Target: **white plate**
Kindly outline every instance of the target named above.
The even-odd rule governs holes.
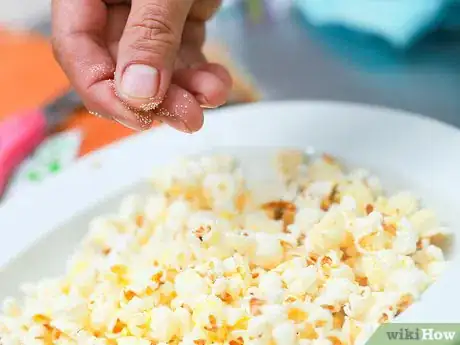
[[[34,280],[46,275],[62,272],[66,258],[85,231],[85,225],[92,216],[114,208],[121,193],[130,188],[142,188],[142,181],[150,175],[154,167],[182,156],[222,147],[230,148],[244,158],[248,147],[274,148],[311,146],[341,157],[353,165],[367,168],[378,174],[390,189],[408,189],[423,197],[425,203],[436,210],[446,224],[456,231],[460,226],[458,180],[460,173],[460,131],[432,120],[382,108],[338,103],[312,102],[284,102],[280,103],[264,103],[218,110],[208,116],[203,130],[189,137],[165,127],[133,136],[83,158],[74,166],[25,195],[14,197],[0,209],[0,229],[2,236],[0,243],[0,299],[15,292],[21,282]],[[424,322],[460,322],[460,299],[456,296],[460,286],[459,248],[455,243],[449,258],[456,261],[437,283],[428,289],[421,300],[400,316],[399,321]]]

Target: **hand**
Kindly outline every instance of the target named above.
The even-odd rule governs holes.
[[[205,23],[219,7],[220,0],[53,0],[53,48],[57,59],[89,110],[117,121],[128,127],[138,130],[149,128],[154,120],[160,120],[182,131],[191,132],[199,130],[203,123],[203,108],[219,106],[226,102],[231,86],[231,77],[222,66],[206,62],[201,50],[205,37]]]

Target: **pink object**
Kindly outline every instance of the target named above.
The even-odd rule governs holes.
[[[40,110],[30,110],[18,114],[12,115],[2,122],[0,122],[0,196],[3,194],[9,178],[15,169],[44,139],[46,135],[46,117],[44,112]]]

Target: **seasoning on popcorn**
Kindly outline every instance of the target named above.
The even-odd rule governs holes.
[[[158,171],[152,182],[154,190],[149,196],[131,195],[123,200],[117,214],[97,217],[89,225],[87,234],[68,263],[66,273],[60,277],[23,285],[23,302],[8,298],[4,301],[0,319],[0,344],[5,345],[332,345],[364,344],[380,323],[390,321],[410,306],[443,271],[446,265],[443,251],[437,240],[447,234],[432,210],[420,209],[419,200],[406,191],[387,197],[383,192],[378,178],[363,170],[348,172],[333,156],[307,157],[299,150],[282,153],[277,161],[280,177],[286,188],[276,199],[256,205],[242,173],[233,157],[217,156],[183,160],[171,168]]]

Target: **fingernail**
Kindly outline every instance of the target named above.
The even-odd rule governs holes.
[[[139,125],[132,123],[132,121],[122,118],[117,118],[113,117],[112,119],[116,122],[132,130],[139,131],[143,130],[139,127]]]
[[[189,126],[185,123],[186,122],[179,119],[168,117],[164,117],[166,118],[162,118],[162,121],[168,125],[182,132],[189,133],[189,134],[194,132],[188,127]]]
[[[121,86],[121,92],[126,96],[134,98],[144,99],[148,99],[156,96],[158,88],[159,76],[157,69],[147,65],[138,64],[134,64],[127,67],[122,77]]]
[[[214,109],[218,107],[216,106],[212,106],[208,105],[200,104],[200,107],[204,109]]]
[[[212,108],[214,107],[210,105],[206,98],[202,95],[198,95],[195,97],[198,102],[199,103],[201,108]]]

